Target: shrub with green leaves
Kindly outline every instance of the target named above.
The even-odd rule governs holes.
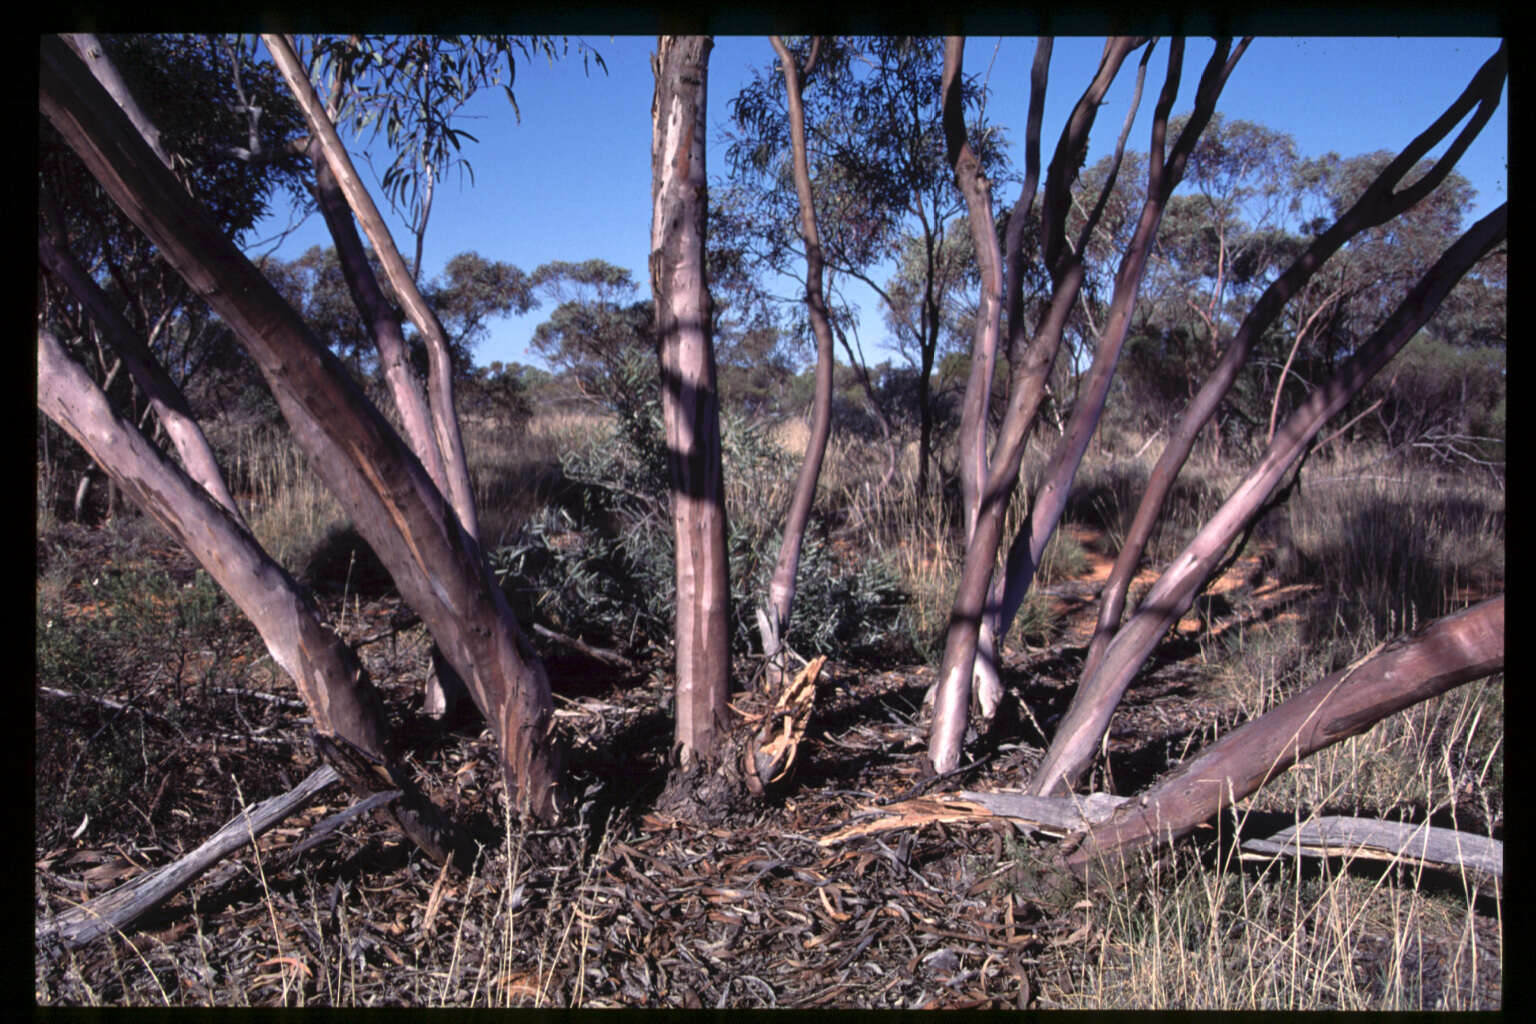
[[[633,358],[621,365],[603,394],[615,413],[611,426],[588,444],[561,455],[563,474],[576,486],[559,506],[542,507],[513,542],[492,554],[493,567],[520,610],[587,634],[599,623],[611,637],[632,647],[670,644],[675,591],[672,530],[660,400],[653,367]],[[756,644],[754,611],[764,596],[779,548],[783,517],[799,464],[772,440],[763,424],[728,414],[722,421],[722,448],[727,484],[728,554],[730,558],[733,649],[744,654]],[[832,547],[827,517],[818,508],[806,533],[798,575],[796,605],[787,641],[803,653],[842,653],[882,641],[894,631],[903,596],[895,569],[881,560],[842,563]]]

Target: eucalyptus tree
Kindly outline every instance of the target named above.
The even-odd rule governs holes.
[[[1501,48],[1440,118],[1416,137],[1368,183],[1329,225],[1317,224],[1318,233],[1256,299],[1211,372],[1170,433],[1170,439],[1153,470],[1133,522],[1102,595],[1098,622],[1084,671],[1085,682],[1099,670],[1124,610],[1125,594],[1177,474],[1187,459],[1197,437],[1230,389],[1258,341],[1294,296],[1317,274],[1328,272],[1329,261],[1349,240],[1374,227],[1393,222],[1430,195],[1449,176],[1456,161],[1492,115],[1503,78],[1504,55]],[[1428,150],[1446,138],[1463,118],[1469,118],[1443,155],[1427,169],[1419,165]],[[1465,273],[1465,268],[1452,279],[1452,285]]]
[[[76,52],[110,79],[115,98],[144,119],[144,110],[132,97],[142,95],[155,115],[158,153],[227,233],[244,238],[265,212],[276,193],[301,193],[301,159],[285,143],[303,124],[296,107],[288,101],[272,68],[259,63],[237,38],[218,36],[80,36],[68,37]],[[247,389],[252,375],[231,346],[228,332],[187,289],[183,282],[109,199],[45,118],[39,123],[38,186],[40,241],[78,262],[80,271],[101,290],[96,299],[121,315],[199,412],[207,415]],[[116,349],[76,294],[55,272],[39,277],[39,312],[64,346],[134,421],[159,433],[160,421]],[[92,473],[86,472],[75,496],[78,511]],[[56,270],[58,264],[45,255],[42,264]]]
[[[373,336],[398,403],[419,387],[407,359],[399,319],[366,258],[352,218],[362,221],[393,292],[428,345],[430,407],[404,440],[359,389],[341,363],[234,243],[228,232],[183,184],[147,139],[167,137],[134,124],[72,50],[56,37],[41,41],[40,105],[46,118],[103,192],[244,345],[318,474],[345,507],[480,708],[498,741],[509,801],[518,813],[549,820],[558,815],[559,756],[550,735],[552,709],[547,676],[497,586],[480,549],[452,403],[453,362],[447,334],[396,250],[335,129],[341,93],[381,51],[355,38],[335,45],[331,99],[322,100],[289,39],[268,36],[266,42],[310,134],[287,139],[314,166],[312,185],[336,244],[349,290]],[[313,611],[226,509],[218,509],[206,488],[179,485],[127,429],[109,428],[110,407],[43,333],[39,334],[40,393],[47,411],[94,443],[93,456],[157,518],[186,543],[258,626],[276,661],[293,675],[314,714],[318,744],[358,789],[404,788],[404,813],[426,824],[406,825],[414,838],[437,857],[464,846],[428,807],[415,807],[368,684],[320,627]],[[453,74],[495,85],[491,70],[513,60],[505,38],[491,41],[492,57],[480,57],[482,43],[459,41]],[[487,266],[463,267],[463,329],[473,332],[483,315]],[[407,75],[394,81],[402,87],[418,79]]]
[[[817,344],[814,395],[809,437],[780,540],[780,549],[769,584],[766,603],[758,610],[758,623],[763,653],[773,670],[769,684],[778,685],[786,671],[781,652],[783,636],[787,633],[794,599],[802,546],[830,434],[834,364],[834,341],[824,288],[823,257],[807,154],[804,94],[804,78],[814,70],[820,51],[820,39],[814,40],[803,64],[778,36],[770,38],[783,74],[790,125],[792,172],[800,210],[800,233],[806,251],[805,304]]]
[[[652,213],[650,270],[672,509],[676,577],[674,782],[682,800],[708,794],[723,765],[729,722],[726,706],[730,683],[729,573],[719,415],[709,296],[705,275],[707,91],[708,60],[713,43],[708,37],[661,37],[652,60],[655,84],[652,112]]]
[[[948,630],[928,751],[933,769],[945,773],[957,765],[984,621],[996,614],[999,640],[1032,577],[1104,403],[1158,226],[1220,93],[1248,43],[1219,40],[1197,88],[1194,111],[1183,123],[1171,150],[1165,149],[1184,46],[1177,38],[1169,46],[1168,74],[1154,113],[1145,202],[1123,256],[1092,366],[999,579],[993,577],[1003,506],[1016,483],[1022,444],[1038,409],[1039,386],[1059,348],[1062,326],[1082,287],[1084,247],[1112,189],[1113,168],[1074,245],[1064,230],[1068,179],[1075,173],[1107,81],[1143,40],[1110,40],[1097,74],[1068,120],[1048,173],[1041,215],[1041,251],[1055,288],[1023,362],[1014,365],[1009,405],[990,458],[977,428],[991,385],[989,369],[1000,331],[1003,258],[990,217],[989,187],[953,117],[945,122],[957,184],[968,200],[983,282],[961,445],[962,465],[973,462],[979,505]],[[1125,688],[1162,637],[1246,534],[1332,416],[1337,415],[1434,315],[1456,284],[1507,240],[1507,204],[1467,228],[1435,257],[1355,341],[1332,374],[1298,403],[1233,492],[1164,572],[1131,619],[1115,633],[1097,661],[1091,656],[1076,694],[1029,786],[1037,794],[1068,790],[1087,767]],[[1138,513],[1154,516],[1191,443],[1247,355],[1292,295],[1354,235],[1398,218],[1433,193],[1497,107],[1507,64],[1502,45],[1440,117],[1396,155],[1258,296],[1174,433]],[[1346,717],[1328,721],[1307,744],[1333,742],[1385,713],[1502,665],[1501,600],[1446,624],[1444,646],[1408,644],[1409,658],[1384,657],[1351,692]],[[1294,723],[1328,703],[1327,692],[1255,723],[1250,752],[1226,746],[1171,790],[1161,811],[1120,813],[1127,832],[1090,837],[1098,850],[1146,841],[1151,825],[1175,819],[1187,827],[1215,805],[1192,797],[1192,784],[1215,792],[1227,770],[1249,790],[1275,769],[1250,754],[1296,741]],[[963,40],[947,43],[947,81],[961,63]],[[1422,166],[1424,155],[1450,137],[1443,154]],[[1037,60],[1033,89],[1045,87],[1044,61]],[[1141,552],[1128,544],[1117,572]],[[1010,239],[1005,259],[1015,266],[1019,249]],[[1032,105],[1030,139],[1038,138],[1036,106]]]
[[[920,484],[927,487],[934,433],[931,381],[944,335],[947,288],[963,284],[945,272],[943,245],[950,224],[965,208],[951,187],[940,123],[941,43],[936,38],[880,36],[823,39],[805,89],[806,158],[815,200],[821,252],[827,272],[862,282],[878,294],[891,320],[898,347],[917,370]],[[793,177],[787,97],[779,86],[777,65],[760,68],[731,104],[732,131],[726,155],[731,191],[745,208],[731,221],[751,237],[753,254],[765,271],[795,278],[806,248],[797,231],[799,201]],[[984,88],[971,76],[959,81],[961,104],[974,147],[987,172],[998,179],[1007,176],[999,130],[982,120]],[[888,284],[875,278],[878,266],[910,249],[912,294],[897,300]],[[798,60],[809,57],[809,39],[785,41]],[[834,328],[841,317],[831,312]]]

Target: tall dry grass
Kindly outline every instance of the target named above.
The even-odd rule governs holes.
[[[1488,982],[1503,965],[1501,897],[1497,884],[1345,859],[1242,861],[1219,845],[1195,843],[1151,864],[1139,884],[1096,892],[1069,909],[1074,931],[1040,955],[1041,976],[1062,978],[1041,993],[1043,1004],[1074,1008],[1462,1009],[1489,1005]],[[1503,588],[1505,500],[1493,482],[1384,460],[1378,452],[1345,451],[1314,457],[1298,491],[1255,531],[1281,581],[1319,583],[1325,596],[1315,611],[1236,628],[1208,643],[1199,683],[1244,721],[1401,631]],[[1428,701],[1306,761],[1239,806],[1238,814],[1278,813],[1297,821],[1328,813],[1391,815],[1496,834],[1503,825],[1503,678],[1498,676]],[[422,932],[454,948],[449,970],[401,968],[400,999],[430,1005],[542,1006],[583,1004],[587,922],[602,890],[594,874],[601,850],[564,868],[529,864],[517,831],[508,822],[506,843],[465,883],[446,892]],[[958,510],[940,487],[918,493],[913,452],[903,451],[894,480],[881,486],[887,455],[878,445],[833,438],[817,501],[835,514],[851,551],[888,558],[910,596],[908,629],[916,649],[931,659],[942,639],[963,552]],[[605,436],[605,419],[590,412],[543,413],[517,433],[480,423],[465,429],[488,544],[512,533],[548,496],[549,468],[562,453]],[[222,440],[231,480],[263,544],[290,568],[344,516],[283,434],[255,431]],[[1108,556],[1122,539],[1158,447],[1132,438],[1091,450],[1070,499],[1066,519],[1102,530]],[[333,1006],[363,1002],[352,950],[364,928],[362,901],[311,889],[310,904],[326,946],[316,998]],[[1149,557],[1166,560],[1228,493],[1243,468],[1204,460],[1188,469]],[[735,481],[736,501],[766,509],[787,496],[787,480]],[[1041,581],[1075,574],[1082,556],[1056,541]],[[792,457],[804,453],[804,425],[791,420],[770,435]],[[540,914],[540,940],[532,947],[513,940],[528,913]],[[1037,481],[1047,453],[1032,446],[1024,469],[1025,492]],[[1010,534],[1028,511],[1021,494],[1008,512]],[[530,886],[540,886],[549,898],[532,902]],[[572,876],[554,885],[551,870]]]

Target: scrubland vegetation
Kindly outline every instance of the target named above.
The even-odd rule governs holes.
[[[1056,831],[957,808],[960,793],[1035,788],[1069,730],[1101,594],[1179,419],[1242,353],[1169,492],[1128,593],[1133,613],[1267,451],[1293,460],[1149,645],[1091,758],[1060,776],[1072,791],[1134,797],[1214,741],[1429,624],[1504,592],[1507,205],[1471,222],[1474,190],[1450,165],[1499,105],[1504,48],[1403,152],[1303,157],[1286,134],[1211,111],[1248,42],[1216,41],[1191,114],[1158,100],[1152,157],[1129,150],[1083,165],[1097,93],[1086,92],[1041,183],[1038,129],[1019,205],[1001,203],[1021,175],[985,111],[986,82],[959,74],[964,40],[793,38],[735,97],[706,189],[703,158],[655,161],[657,220],[710,228],[656,249],[650,300],[628,270],[598,259],[521,269],[471,252],[419,273],[432,182],[455,161],[455,105],[531,56],[569,56],[549,38],[285,37],[81,36],[43,40],[36,519],[35,999],[55,1005],[1484,1009],[1502,1005],[1502,875],[1343,850],[1312,858],[1245,847],[1287,826],[1343,815],[1504,837],[1504,674],[1450,688],[1305,759],[1188,834],[1117,865],[1111,882],[1064,870]],[[318,759],[344,780],[116,934],[64,949],[47,922],[171,861],[314,770]],[[994,716],[950,699],[979,649],[964,582],[996,571],[1034,516],[1052,529],[997,661],[1003,694]],[[322,143],[345,120],[386,131],[394,154],[381,191],[412,216],[418,267],[377,234]],[[764,600],[819,413],[832,422],[787,619],[769,628]],[[238,247],[279,189],[326,206],[334,247],[253,261]],[[551,304],[530,342],[548,368],[473,361],[490,319]],[[702,537],[713,479],[723,480],[725,574],[679,573],[674,526]],[[707,43],[665,38],[656,83],[698,118]],[[889,359],[865,363],[844,288],[859,279],[879,293]],[[78,58],[116,60],[166,134],[144,133]],[[186,424],[197,424],[233,501],[156,473],[200,457]],[[484,713],[431,714],[424,689],[458,676]],[[1024,455],[991,542],[981,484],[1010,475],[1004,450]],[[682,609],[723,606],[723,627],[684,631]],[[1005,243],[1013,281],[1005,326],[993,252]],[[1326,425],[1299,423],[1324,393],[1347,396]],[[704,337],[691,367],[676,368],[683,322]],[[811,303],[778,293],[809,262]],[[1105,68],[1128,60],[1148,39],[1107,44]],[[332,69],[330,112],[302,72]],[[657,147],[704,136],[657,120]],[[1024,394],[1040,404],[1020,433],[1009,418]],[[700,653],[699,686],[683,686],[684,653]],[[659,285],[668,265],[691,267],[691,285]],[[832,400],[806,365],[813,334]],[[800,205],[815,193],[824,245]],[[710,386],[662,389],[706,368]],[[767,658],[770,636],[799,660]]]
[[[273,757],[305,756],[286,726],[239,727],[242,711],[287,695],[249,630],[203,574],[173,556],[152,525],[127,511],[89,529],[73,524],[56,466],[39,465],[38,683],[75,697],[39,697],[38,857],[112,840],[140,850],[193,844],[230,809],[226,795],[166,783],[178,766],[203,757],[255,789]],[[1036,953],[1037,1005],[1094,1007],[1465,1008],[1489,1005],[1502,975],[1502,915],[1497,881],[1348,858],[1244,860],[1212,834],[1151,866],[1150,883],[1053,910],[1072,927]],[[1346,440],[1312,458],[1292,499],[1265,519],[1246,552],[1252,575],[1195,629],[1177,637],[1193,719],[1163,764],[1419,623],[1503,588],[1504,500],[1501,477]],[[297,867],[277,900],[270,913],[330,916],[336,925],[301,956],[309,971],[217,965],[219,943],[203,940],[204,966],[174,965],[149,931],[112,944],[113,967],[39,973],[39,999],[65,1002],[362,1004],[382,1002],[556,1005],[583,1003],[581,927],[603,901],[600,849],[556,870],[531,863],[515,827],[495,842],[410,972],[356,954],[353,935],[368,933],[368,859]],[[669,541],[660,500],[619,418],[595,409],[547,406],[522,425],[488,424],[467,434],[495,567],[521,616],[658,669],[666,664]],[[804,614],[796,649],[832,653],[844,677],[930,663],[942,637],[959,547],[958,523],[943,493],[916,495],[911,455],[882,489],[879,445],[846,437],[833,444],[808,550]],[[1421,705],[1305,762],[1246,802],[1241,812],[1288,821],[1332,813],[1426,821],[1497,837],[1503,832],[1503,681],[1500,675]],[[387,586],[337,507],[277,432],[244,430],[222,440],[256,531],[291,571],[322,586],[328,613],[351,637],[378,631],[358,615]],[[1110,427],[1092,452],[1007,665],[1010,690],[1019,695],[1071,682],[1071,613],[1047,596],[1053,584],[1084,577],[1112,548],[1152,456],[1139,433]],[[726,429],[733,550],[745,594],[762,568],[752,553],[773,535],[804,424],[794,417],[772,422],[731,421]],[[1167,558],[1219,500],[1234,473],[1209,458],[1191,467],[1152,558]],[[967,865],[977,878],[1002,871],[1009,900],[1029,901],[1029,845],[1008,836],[997,860]],[[599,844],[632,841],[633,811],[588,836]],[[1092,788],[1131,784],[1132,767],[1113,756]],[[1305,592],[1275,613],[1253,593],[1286,588]],[[550,888],[533,921],[519,909],[534,885]],[[1055,659],[1061,678],[1041,680],[1029,666]],[[1025,723],[1003,743],[1040,743]],[[403,884],[432,888],[412,864]],[[327,910],[338,885],[358,894]],[[425,671],[420,641],[408,675]],[[466,944],[490,942],[466,962]],[[751,635],[739,612],[741,650]],[[269,944],[266,957],[294,955]]]

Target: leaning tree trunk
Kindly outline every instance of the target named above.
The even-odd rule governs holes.
[[[441,493],[451,493],[443,455],[432,428],[432,413],[424,391],[409,361],[399,315],[385,297],[369,263],[343,191],[317,140],[312,139],[307,150],[316,174],[314,194],[336,249],[339,264],[355,305],[368,325],[379,354],[380,366],[400,417],[406,439]],[[431,651],[432,670],[424,687],[423,713],[446,723],[457,719],[471,700],[467,687],[434,645]]]
[[[331,116],[309,80],[287,37],[270,33],[262,37],[303,112],[312,132],[309,155],[316,168],[316,194],[354,300],[369,324],[379,350],[381,365],[410,444],[441,492],[450,498],[467,534],[479,542],[478,515],[453,399],[453,374],[446,337],[440,323],[416,285],[416,273],[409,272],[386,225],[342,143]],[[364,254],[351,218],[356,213],[400,302],[425,341],[429,364],[426,396],[407,358],[399,321],[386,302]],[[435,646],[431,652],[433,670],[424,688],[423,713],[444,721],[456,719],[470,695],[464,682]],[[420,235],[415,269],[419,273]]]
[[[1065,509],[1070,487],[1099,422],[1130,323],[1130,319],[1165,206],[1182,178],[1186,159],[1211,116],[1223,85],[1250,42],[1244,38],[1229,54],[1229,41],[1220,42],[1207,64],[1197,91],[1195,108],[1166,161],[1163,152],[1167,119],[1178,84],[1177,66],[1182,63],[1183,41],[1175,38],[1170,45],[1169,74],[1154,115],[1148,194],[1135,231],[1118,271],[1108,316],[1090,369],[1080,387],[1071,416],[1050,459],[1026,519],[1010,546],[1003,575],[995,584],[984,627],[990,626],[994,644],[1000,644],[1032,585],[1046,547]],[[1112,185],[1130,126],[1129,119],[1115,149],[1114,165],[1076,248],[1081,252]],[[1137,91],[1139,97],[1146,57],[1138,74]]]
[[[344,367],[161,163],[73,53],[57,38],[44,38],[40,47],[40,104],[45,115],[121,209],[140,227],[192,289],[204,298],[246,348],[263,375],[296,440],[395,581],[405,601],[419,614],[448,660],[464,679],[499,742],[509,801],[520,814],[556,818],[557,756],[551,740],[552,700],[542,665],[522,634],[475,541],[409,448],[349,377]]]
[[[791,127],[794,178],[800,205],[802,235],[806,245],[806,306],[817,342],[818,355],[810,435],[783,532],[779,555],[769,584],[768,605],[758,620],[764,656],[770,668],[770,690],[783,681],[786,669],[780,656],[792,609],[803,542],[830,433],[834,365],[833,336],[823,291],[823,260],[817,225],[806,148],[801,72],[788,49],[776,35],[770,39],[784,69]],[[806,72],[816,60],[814,48]]]
[[[405,791],[391,812],[406,834],[438,862],[469,852],[467,838],[418,788],[388,748],[389,728],[381,699],[352,650],[320,622],[316,609],[290,576],[268,556],[239,519],[218,504],[209,491],[162,455],[136,428],[113,412],[107,399],[49,331],[38,330],[38,403],[43,412],[71,435],[139,507],[179,540],[254,624],[273,659],[295,683],[312,716],[316,746],[361,796],[397,788]]]
[[[1134,519],[1101,595],[1098,619],[1081,677],[1085,681],[1097,671],[1124,614],[1127,593],[1173,484],[1200,434],[1232,387],[1258,340],[1265,334],[1291,297],[1298,293],[1331,256],[1355,235],[1398,216],[1437,188],[1497,108],[1508,59],[1502,46],[1445,112],[1382,170],[1358,200],[1308,246],[1256,301],[1210,375],[1173,428],[1167,445],[1152,471]],[[1423,157],[1466,118],[1461,131],[1431,169],[1402,189],[1397,188]]]
[[[1214,743],[1165,780],[1119,808],[1110,818],[1096,825],[1062,851],[1066,867],[1082,879],[1094,874],[1116,879],[1120,863],[1135,850],[1175,840],[1246,797],[1311,753],[1365,731],[1382,718],[1455,687],[1502,670],[1504,663],[1504,596],[1500,596],[1434,622],[1316,683]]]
[[[158,420],[175,447],[188,474],[242,526],[247,526],[226,484],[208,440],[194,418],[184,395],[101,288],[65,248],[61,230],[53,241],[40,236],[38,242],[40,262],[66,283],[97,325],[151,405]]]
[[[1326,421],[1344,407],[1434,314],[1449,291],[1473,265],[1495,245],[1507,238],[1507,204],[1503,204],[1470,228],[1436,262],[1381,327],[1363,342],[1331,381],[1316,390],[1286,421],[1269,447],[1218,510],[1156,582],[1136,613],[1112,640],[1096,673],[1082,682],[1028,788],[1035,794],[1048,795],[1066,792],[1089,765],[1123,692],[1164,634],[1183,616],[1222,558],[1310,444]]]
[[[653,213],[650,262],[674,532],[676,584],[676,685],[674,754],[684,774],[716,764],[725,732],[730,675],[728,558],[716,377],[704,259],[707,196],[705,166],[707,60],[713,42],[707,37],[662,37],[652,63],[656,82],[653,104]]]
[[[1062,132],[1047,179],[1042,230],[1044,251],[1054,282],[1052,300],[1026,360],[1014,367],[1009,399],[966,550],[962,575],[950,616],[936,694],[929,746],[930,764],[937,773],[951,771],[958,765],[961,745],[968,720],[971,687],[986,608],[1003,531],[1003,517],[1017,481],[1026,441],[1073,302],[1084,278],[1080,244],[1075,250],[1066,249],[1064,231],[1067,194],[1079,154],[1085,146],[1099,104],[1124,60],[1143,40],[1117,39],[1108,43],[1099,69]],[[1171,59],[1170,76],[1176,81],[1176,70]]]

